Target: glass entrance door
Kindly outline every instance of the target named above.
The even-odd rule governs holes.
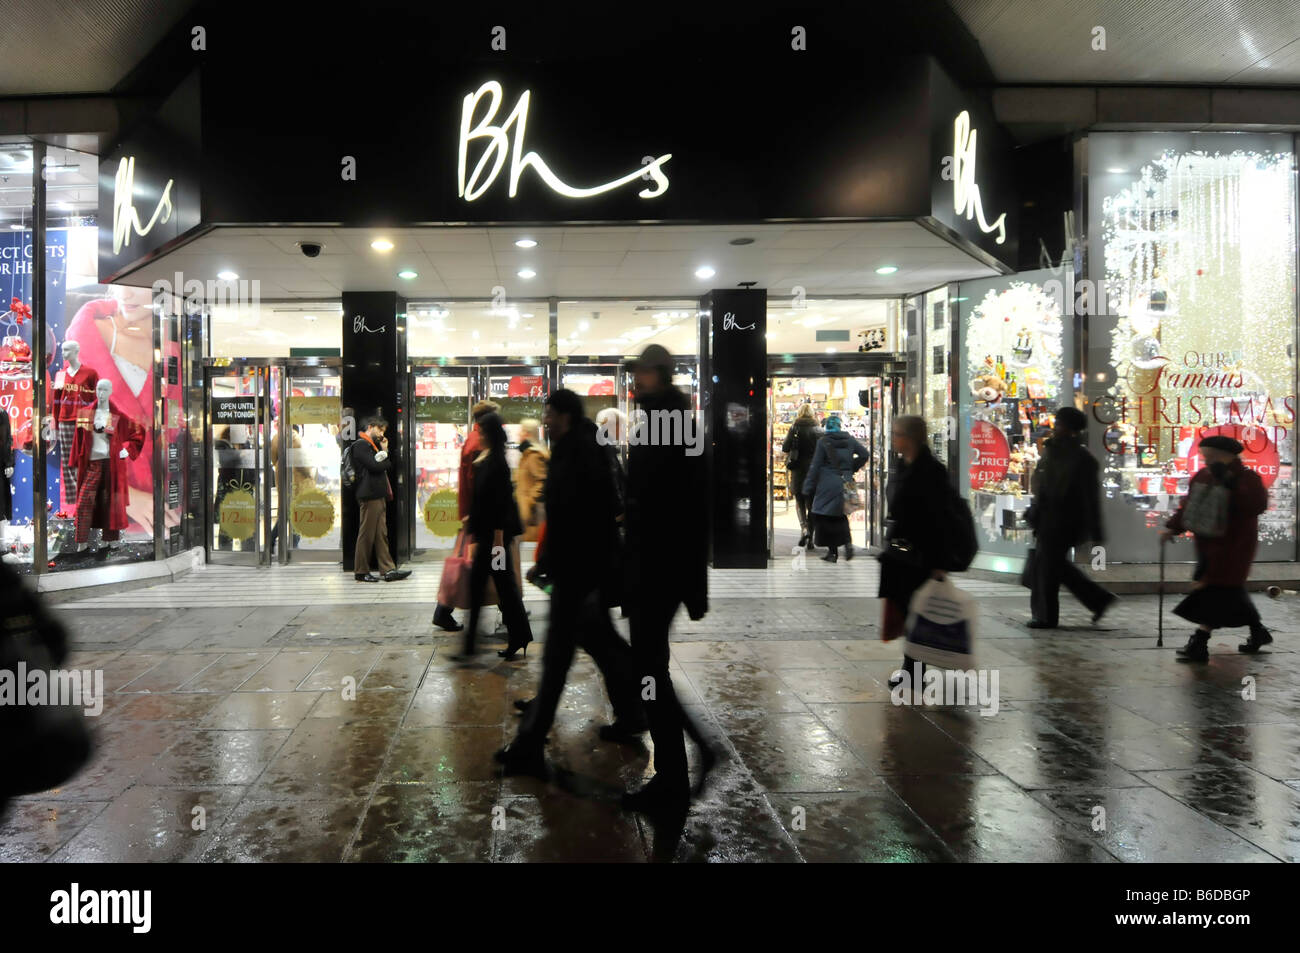
[[[452,548],[461,524],[459,509],[459,465],[461,452],[470,431],[470,410],[477,397],[476,367],[412,363],[412,392],[408,404],[411,410],[413,450],[407,456],[409,477],[414,488],[414,549],[447,552]]]
[[[228,362],[205,367],[204,395],[207,425],[205,455],[207,460],[205,541],[209,562],[255,566],[266,562],[271,499],[268,491],[270,412],[270,366],[264,362]]]
[[[272,370],[273,383],[278,383],[270,451],[277,507],[271,542],[280,562],[340,562],[342,558],[341,539],[341,495],[340,472],[342,444],[341,425],[341,371],[338,359],[310,359],[285,362]]]

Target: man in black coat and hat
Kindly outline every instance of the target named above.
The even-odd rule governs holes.
[[[615,722],[599,729],[602,740],[631,742],[646,730],[631,647],[619,636],[610,619],[609,608],[621,604],[621,544],[617,527],[617,493],[604,448],[598,444],[596,425],[584,416],[580,397],[571,390],[559,389],[547,397],[544,423],[553,443],[543,498],[547,527],[539,565],[552,582],[550,621],[544,650],[542,678],[536,699],[519,705],[526,714],[514,741],[494,756],[509,772],[545,776],[543,745],[551,727],[576,647],[585,648],[602,672],[615,715]]]
[[[1090,579],[1069,558],[1070,548],[1090,542],[1101,543],[1104,539],[1101,516],[1099,466],[1080,440],[1087,424],[1086,414],[1068,405],[1057,410],[1053,435],[1044,442],[1042,457],[1033,475],[1031,486],[1033,502],[1026,518],[1034,529],[1036,540],[1035,564],[1031,568],[1031,628],[1057,628],[1059,624],[1059,588],[1063,583],[1091,612],[1095,624],[1116,600],[1116,596]]]

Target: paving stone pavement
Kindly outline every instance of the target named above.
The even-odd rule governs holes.
[[[58,790],[16,799],[0,825],[0,861],[647,861],[660,835],[679,861],[1292,861],[1300,854],[1300,601],[1256,599],[1278,641],[1257,657],[1237,654],[1241,631],[1214,638],[1208,665],[1181,665],[1172,654],[1188,628],[1166,609],[1166,647],[1155,648],[1155,596],[1126,596],[1097,628],[1066,598],[1059,632],[1028,631],[1026,593],[1003,585],[979,593],[976,665],[998,675],[997,711],[894,705],[886,684],[901,650],[879,640],[880,604],[862,577],[827,566],[792,585],[756,579],[753,598],[715,597],[704,621],[675,620],[672,673],[681,698],[723,757],[677,839],[620,808],[617,795],[653,773],[652,746],[603,744],[595,733],[612,716],[596,667],[579,652],[548,747],[556,781],[498,777],[490,755],[512,736],[517,719],[512,701],[531,696],[541,669],[538,645],[520,662],[499,661],[492,638],[475,664],[454,661],[459,637],[430,630],[431,605],[405,601],[287,604],[280,588],[225,590],[224,604],[183,607],[170,587],[137,591],[134,606],[94,599],[57,607],[75,642],[69,667],[103,670],[106,693],[93,763]],[[536,636],[545,636],[546,602],[528,601]],[[369,599],[394,587],[356,586]],[[355,700],[343,697],[345,679],[356,685]]]

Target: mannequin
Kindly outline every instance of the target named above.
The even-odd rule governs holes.
[[[82,364],[80,358],[80,343],[70,339],[63,342],[62,352],[66,365],[56,377],[54,388],[54,437],[59,446],[61,461],[61,481],[63,489],[63,503],[70,509],[74,507],[78,498],[76,469],[72,462],[72,450],[80,411],[94,404],[99,375],[94,369]]]
[[[112,381],[99,380],[95,389],[95,404],[92,413],[83,412],[77,424],[69,459],[76,470],[77,484],[75,535],[78,553],[88,550],[90,530],[97,527],[105,544],[118,543],[121,533],[129,524],[126,512],[128,489],[127,460],[138,457],[144,445],[145,430],[111,402]]]

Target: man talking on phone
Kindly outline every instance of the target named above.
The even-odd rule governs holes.
[[[388,502],[393,496],[389,475],[391,466],[386,435],[387,423],[381,416],[367,418],[362,436],[353,444],[352,457],[357,471],[356,494],[360,512],[360,521],[354,557],[355,579],[359,582],[399,581],[411,575],[411,570],[398,570],[391,556],[388,543],[386,510]],[[370,571],[372,550],[382,576]]]

